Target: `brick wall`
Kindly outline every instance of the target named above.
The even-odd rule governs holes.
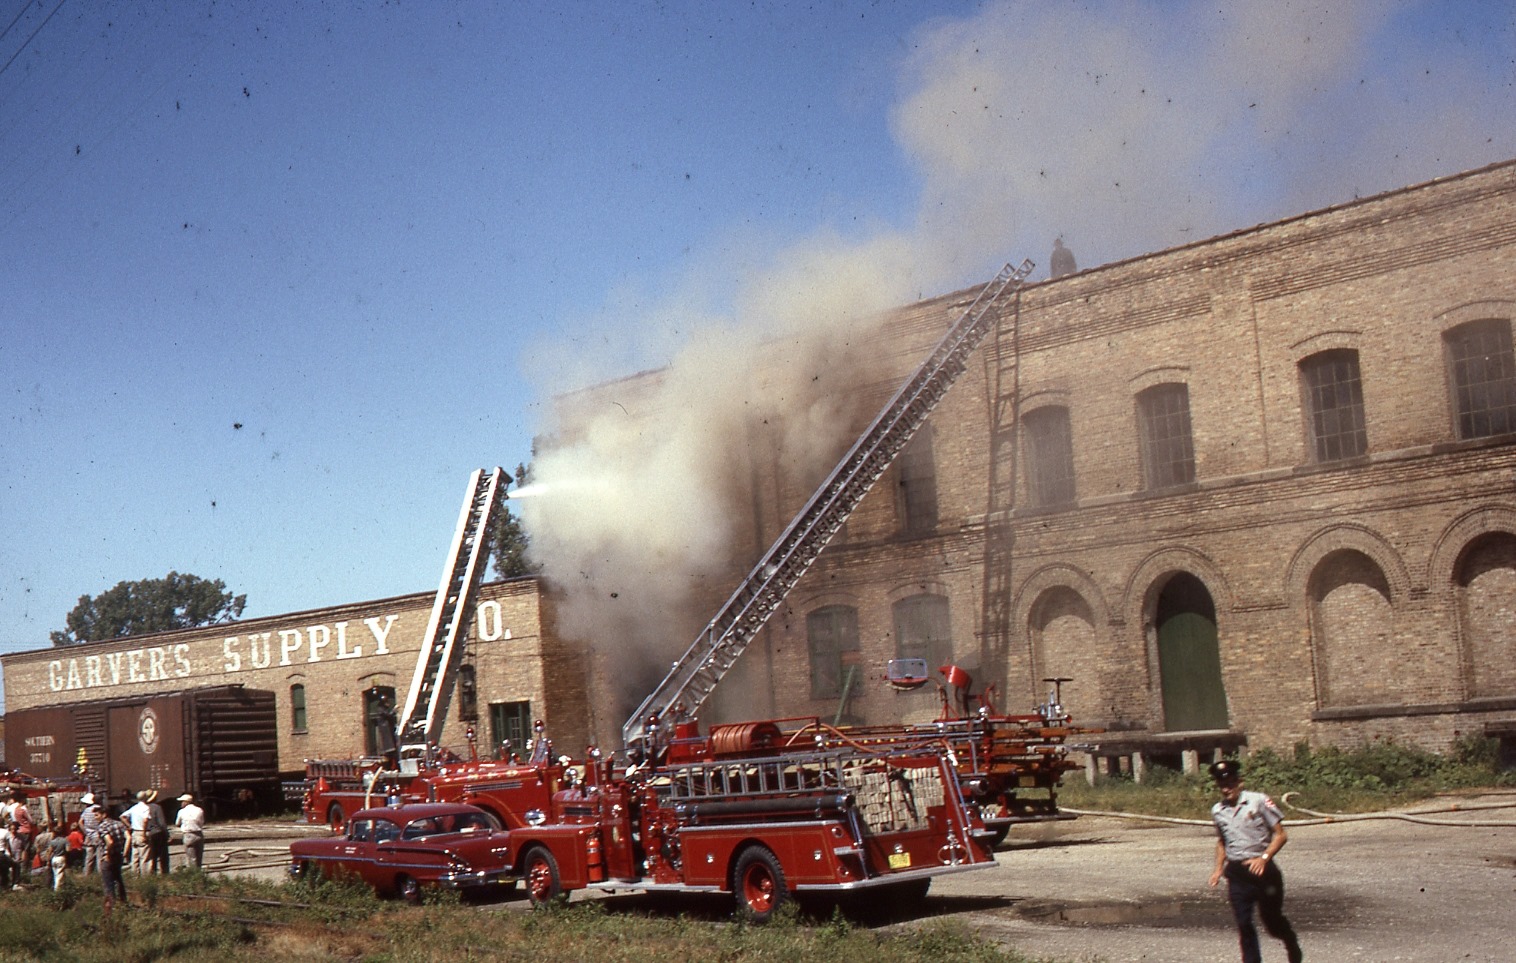
[[[941,524],[925,537],[901,536],[897,471],[885,477],[789,599],[746,659],[742,698],[731,709],[718,697],[708,720],[751,708],[754,689],[771,694],[778,714],[834,714],[837,700],[810,698],[806,614],[829,604],[856,607],[866,686],[847,706],[849,713],[880,722],[932,713],[935,696],[897,694],[880,683],[894,644],[890,605],[901,596],[926,590],[949,598],[955,658],[1017,710],[1042,700],[1046,675],[1074,676],[1063,699],[1085,722],[1151,733],[1167,732],[1163,667],[1165,591],[1177,573],[1197,577],[1209,598],[1228,727],[1258,746],[1396,737],[1434,747],[1516,714],[1516,498],[1513,436],[1458,440],[1441,335],[1463,320],[1516,317],[1516,166],[1506,164],[1028,287],[990,345],[931,417]],[[1347,461],[1315,465],[1298,365],[1319,351],[1357,351],[1368,451]],[[1017,446],[996,444],[996,401],[1006,410],[1056,403],[1069,409],[1078,500],[1055,510],[1029,506]],[[1135,398],[1147,386],[1178,382],[1188,387],[1195,482],[1162,491],[1144,491]],[[964,294],[903,310],[885,330],[894,367],[876,378],[881,403],[962,309]],[[760,465],[751,479],[764,516],[753,543],[767,545],[810,491]]]
[[[364,691],[374,686],[394,687],[398,706],[406,697],[434,599],[432,592],[174,632],[12,654],[3,657],[6,706],[11,710],[232,684],[275,692],[278,702],[280,770],[300,770],[304,758],[350,758],[363,753]],[[533,578],[485,584],[482,588],[471,643],[478,686],[479,739],[488,740],[488,705],[495,702],[530,702],[533,715],[544,720],[558,744],[580,748],[587,736],[582,662],[551,634],[551,605]],[[457,698],[453,699],[441,741],[460,750],[467,744]],[[307,722],[303,730],[294,727],[290,689],[304,686]]]

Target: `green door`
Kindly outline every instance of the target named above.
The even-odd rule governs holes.
[[[1157,629],[1161,680],[1166,730],[1174,731],[1228,728],[1227,706],[1220,665],[1216,623],[1204,615],[1193,612],[1179,612],[1163,620]]]

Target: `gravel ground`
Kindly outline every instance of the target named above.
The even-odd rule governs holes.
[[[1014,831],[992,870],[939,878],[926,901],[930,912],[955,914],[983,934],[1031,955],[1078,961],[1189,963],[1238,960],[1235,934],[1223,886],[1211,891],[1206,884],[1214,859],[1214,834],[1207,828],[1085,816],[1076,821]],[[1507,963],[1516,960],[1511,921],[1516,894],[1516,826],[1497,828],[1430,826],[1399,821],[1377,820],[1294,826],[1279,862],[1286,878],[1286,911],[1300,935],[1307,960],[1431,963],[1462,960]],[[1516,821],[1516,809],[1454,814],[1450,818]],[[1284,960],[1282,944],[1263,936],[1265,961]]]
[[[937,878],[919,911],[891,926],[908,926],[930,916],[953,916],[983,935],[1030,955],[1080,963],[1229,963],[1239,957],[1223,886],[1213,891],[1206,886],[1214,855],[1214,835],[1206,826],[1185,826],[1086,815],[1078,820],[1017,829],[1000,851],[995,868]],[[1434,826],[1387,820],[1288,825],[1291,840],[1279,859],[1287,882],[1286,911],[1301,937],[1307,960],[1376,963],[1516,962],[1511,920],[1516,902],[1516,827]],[[326,832],[323,828],[266,825],[209,827],[206,869],[282,879],[289,839]],[[1448,819],[1516,821],[1516,808],[1440,815]],[[1283,961],[1282,945],[1264,935],[1264,960]],[[639,909],[655,905],[637,896],[613,896],[610,901]],[[524,910],[527,904],[519,896],[494,905],[499,909]],[[1516,803],[1509,794],[1468,802]],[[598,894],[575,894],[575,899],[604,898]]]

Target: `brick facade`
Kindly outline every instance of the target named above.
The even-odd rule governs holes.
[[[1385,737],[1441,750],[1462,734],[1516,732],[1516,379],[1509,340],[1516,298],[1516,161],[1033,285],[1002,305],[998,328],[903,458],[877,485],[716,692],[704,721],[806,715],[874,722],[930,719],[938,709],[934,691],[896,692],[881,683],[887,659],[910,650],[960,664],[1007,709],[1024,711],[1047,696],[1046,677],[1071,677],[1062,697],[1079,722],[1112,729],[1111,739],[1152,746],[1344,744]],[[303,757],[350,756],[362,751],[363,691],[384,684],[404,697],[432,601],[427,593],[176,633],[4,656],[6,702],[12,708],[237,682],[279,693],[281,767],[295,770]],[[620,665],[557,636],[554,594],[527,578],[486,586],[474,650],[482,728],[492,703],[526,703],[575,756],[588,741],[616,747],[628,697]],[[857,434],[975,294],[969,291],[920,303],[891,314],[877,338],[887,361],[868,387]],[[733,541],[758,551],[783,529],[815,483],[785,476],[779,458],[752,458],[738,516],[753,523]],[[752,561],[741,557],[692,612],[669,613],[670,626],[702,624]],[[307,728],[292,727],[291,686],[306,686]],[[658,372],[616,383],[616,391],[657,388]],[[750,427],[758,448],[777,425]]]
[[[12,654],[2,657],[8,712],[44,706],[234,684],[275,692],[278,706],[280,770],[299,771],[305,758],[352,758],[365,752],[365,692],[379,686],[394,689],[397,706],[404,705],[435,595],[416,594],[187,630]],[[471,635],[469,663],[476,679],[478,721],[475,726],[483,753],[492,739],[491,705],[527,703],[530,716],[544,720],[557,743],[579,753],[587,736],[583,660],[555,637],[552,598],[531,578],[484,584]],[[467,723],[460,720],[461,700],[455,693],[443,731],[442,742],[463,751]],[[298,686],[304,697],[303,726],[293,702]]]
[[[952,657],[1015,710],[1045,699],[1045,677],[1070,676],[1063,700],[1079,720],[1120,731],[1120,738],[1189,745],[1198,729],[1222,744],[1354,743],[1383,736],[1442,750],[1460,735],[1510,731],[1516,716],[1516,419],[1468,432],[1459,417],[1449,333],[1470,321],[1511,328],[1516,302],[1516,163],[1509,163],[1030,286],[1003,311],[998,332],[929,420],[938,519],[929,532],[908,534],[899,463],[871,493],[745,656],[731,694],[719,690],[706,717],[817,714],[878,722],[931,717],[937,696],[898,693],[879,683],[885,661],[896,654],[896,606],[923,594],[947,599]],[[880,404],[962,310],[972,291],[903,309],[885,324],[895,364],[875,385]],[[843,705],[835,690],[814,691],[811,615],[838,606],[853,612],[862,682]],[[1031,452],[1016,415],[1061,407],[1072,453],[1072,500],[1037,505],[1027,479],[1047,465],[1046,453]],[[1142,401],[1153,387],[1187,401],[1190,478],[1156,487],[1149,475],[1183,465],[1184,451],[1159,442],[1144,464]],[[752,475],[765,545],[810,493],[770,471]],[[1506,380],[1472,390],[1496,409],[1516,401],[1508,333],[1502,361],[1480,349],[1475,368]],[[1360,393],[1356,426],[1337,436],[1351,386],[1330,381],[1350,374]],[[1328,383],[1324,404],[1313,394],[1305,371],[1319,361]]]

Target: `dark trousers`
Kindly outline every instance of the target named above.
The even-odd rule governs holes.
[[[100,871],[105,898],[109,901],[114,899],[127,900],[127,895],[123,877],[124,860],[118,857],[114,859],[104,859],[100,861]]]
[[[1262,876],[1253,876],[1242,862],[1228,862],[1223,873],[1228,881],[1228,896],[1238,930],[1243,963],[1263,963],[1257,931],[1254,922],[1255,911],[1269,935],[1284,942],[1289,963],[1300,963],[1302,955],[1297,936],[1283,912],[1284,882],[1279,868],[1272,862],[1268,863]]]

